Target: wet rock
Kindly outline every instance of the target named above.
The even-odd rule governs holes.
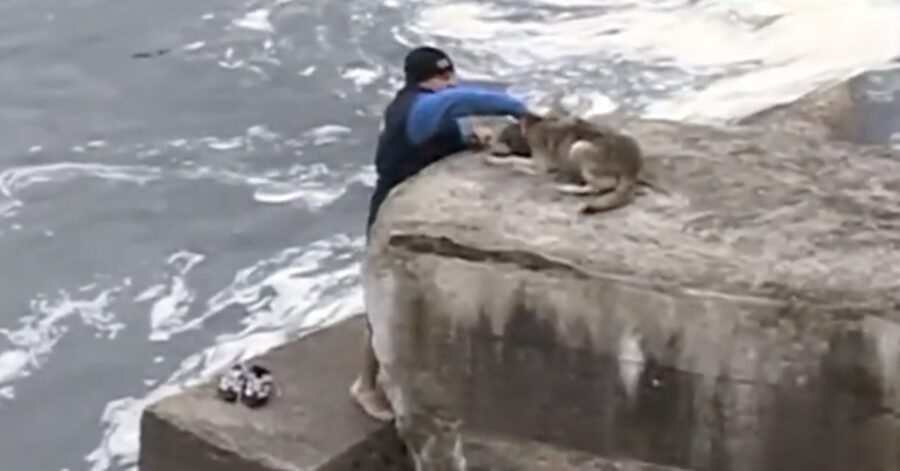
[[[670,194],[645,191],[629,207],[595,216],[578,215],[579,197],[557,194],[546,181],[484,164],[478,154],[466,153],[442,161],[396,189],[382,209],[365,260],[366,295],[375,331],[375,348],[385,367],[389,395],[398,415],[397,426],[422,470],[638,470],[791,471],[900,470],[900,162],[890,150],[822,140],[809,134],[759,127],[720,129],[658,121],[626,121],[619,123],[640,140],[647,153],[647,168]]]
[[[841,140],[862,144],[889,145],[900,146],[900,67],[892,70],[866,71],[843,82],[816,90],[793,102],[770,108],[739,120],[739,123],[764,127],[768,129],[785,129],[803,133],[810,137]]]
[[[352,403],[347,390],[358,370],[359,346],[365,328],[362,318],[356,317],[269,352],[253,361],[272,370],[278,391],[265,407],[252,409],[237,403],[228,403],[217,398],[213,381],[163,400],[149,407],[142,416],[140,470],[145,471],[267,471],[284,470],[325,471],[411,471],[410,461],[392,426],[369,419]]]

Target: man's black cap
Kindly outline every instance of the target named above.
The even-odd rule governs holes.
[[[407,54],[404,61],[404,70],[407,83],[418,83],[424,81],[441,74],[454,71],[454,67],[453,63],[447,54],[439,49],[428,46],[423,46],[414,49]]]

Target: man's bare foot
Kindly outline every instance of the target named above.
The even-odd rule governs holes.
[[[361,380],[357,377],[350,389],[350,393],[361,408],[370,416],[374,419],[387,422],[394,419],[394,415],[390,404],[381,388],[370,388],[364,387]]]

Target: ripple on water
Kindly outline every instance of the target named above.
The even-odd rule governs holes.
[[[184,319],[196,295],[188,286],[185,276],[195,265],[203,261],[204,255],[185,251],[180,251],[170,256],[166,263],[171,269],[172,273],[167,274],[167,283],[150,287],[135,298],[136,303],[154,300],[150,314],[150,322],[151,332],[149,338],[150,342],[160,342],[169,340],[174,333],[184,324]]]
[[[271,33],[275,31],[275,29],[270,20],[271,10],[263,8],[248,12],[243,16],[233,21],[233,25],[246,29]]]
[[[101,339],[113,339],[125,326],[109,305],[114,302],[122,303],[123,293],[136,307],[147,306],[148,343],[173,342],[178,335],[202,328],[207,320],[231,306],[241,306],[248,314],[237,332],[219,337],[212,346],[188,358],[168,377],[144,378],[143,383],[152,393],[113,401],[105,408],[103,441],[88,458],[94,469],[119,469],[119,463],[132,463],[136,456],[139,413],[146,404],[208,374],[241,355],[253,356],[274,346],[309,327],[324,325],[359,309],[355,260],[361,241],[339,235],[301,248],[292,248],[237,273],[233,283],[205,301],[188,280],[191,271],[204,262],[206,255],[188,250],[178,250],[169,257],[160,282],[136,289],[127,278],[118,282],[96,281],[71,291],[35,295],[29,313],[17,320],[18,325],[0,326],[0,408],[16,402],[16,384],[41,371],[53,358],[55,349],[73,329],[73,322],[93,330]],[[60,162],[17,166],[0,172],[0,215],[13,219],[28,208],[27,190],[39,185],[49,186],[76,179],[125,182],[142,185],[152,181],[177,179],[202,180],[250,187],[258,201],[270,204],[295,203],[319,212],[342,196],[351,184],[372,185],[371,166],[331,167],[322,163],[292,165],[288,168],[270,168],[262,172],[248,172],[241,167],[185,165],[165,168],[152,165],[174,153],[196,155],[212,138],[180,138],[158,146],[143,147],[144,165],[129,165],[77,162]],[[326,125],[310,129],[293,144],[298,148],[339,142],[351,131],[344,126]],[[249,128],[240,145],[247,146],[247,141],[284,143],[279,136],[258,125]],[[138,155],[138,148],[125,152],[113,143],[103,143],[117,153]],[[148,358],[146,365],[158,365],[159,357]],[[207,302],[205,309],[187,309],[199,303]],[[85,149],[100,147],[84,144]]]
[[[98,291],[95,287],[83,287],[75,294],[62,290],[52,296],[39,295],[31,302],[29,313],[19,319],[19,327],[9,328],[0,328],[0,337],[6,340],[8,350],[0,351],[0,386],[5,386],[5,394],[0,395],[0,406],[4,397],[9,400],[14,399],[14,383],[41,368],[48,360],[54,348],[68,330],[66,323],[75,317],[83,325],[93,329],[97,334],[112,340],[124,326],[108,309],[112,298],[129,283],[124,279],[121,283]],[[94,297],[90,297],[89,293],[95,291]]]

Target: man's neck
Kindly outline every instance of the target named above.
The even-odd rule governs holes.
[[[445,83],[437,84],[426,81],[427,82],[420,82],[418,85],[419,88],[428,90],[434,92],[436,92],[446,88],[451,88],[455,85],[451,83],[447,84]]]

